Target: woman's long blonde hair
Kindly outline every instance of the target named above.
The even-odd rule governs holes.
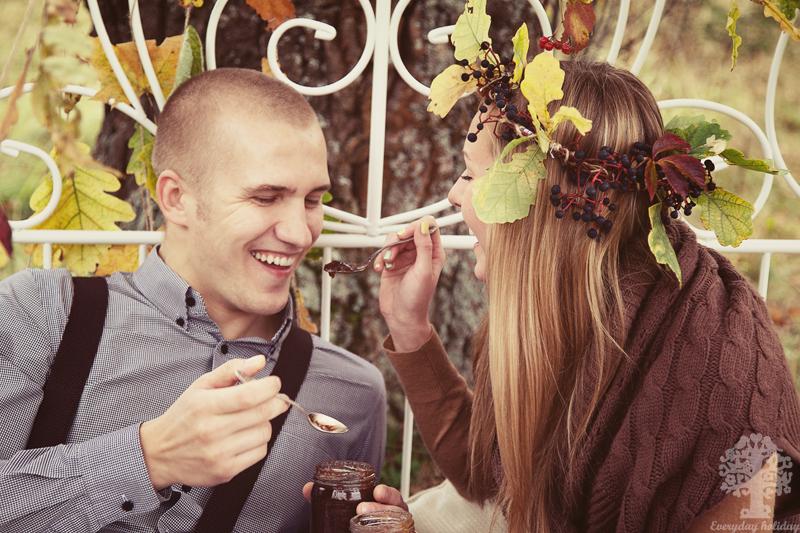
[[[598,242],[587,238],[587,225],[569,218],[555,219],[555,209],[548,200],[552,185],[574,190],[560,161],[547,160],[547,177],[539,183],[537,200],[527,218],[512,223],[489,226],[487,275],[488,311],[484,324],[475,335],[475,392],[470,434],[470,496],[481,501],[492,495],[498,459],[502,469],[496,497],[513,533],[550,531],[553,506],[562,492],[559,483],[568,476],[586,436],[590,420],[617,364],[624,358],[624,306],[620,285],[620,256],[624,246],[646,243],[647,195],[610,190],[618,208],[613,214],[614,228]],[[626,152],[636,140],[651,144],[663,131],[662,119],[652,94],[634,75],[604,63],[565,62],[564,98],[555,104],[574,106],[594,122],[591,131],[581,142],[581,148],[591,155],[604,145]],[[561,126],[556,140],[566,145],[574,138],[575,129]]]

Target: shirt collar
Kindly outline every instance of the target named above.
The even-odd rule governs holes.
[[[208,316],[202,296],[195,290],[178,274],[167,265],[160,256],[156,245],[152,250],[141,266],[133,274],[133,282],[141,293],[163,314],[183,329],[187,329],[190,319],[208,323],[213,327],[215,332],[219,333],[219,329],[215,322]],[[283,316],[282,322],[275,335],[269,340],[253,337],[235,340],[258,343],[266,342],[271,345],[279,345],[288,332],[294,317],[294,303],[293,298],[290,294],[287,304],[281,312]]]

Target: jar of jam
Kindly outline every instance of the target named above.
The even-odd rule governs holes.
[[[357,514],[356,509],[359,503],[366,501],[373,501],[373,492],[376,477],[374,467],[368,463],[352,461],[334,460],[319,464],[316,468],[311,496],[311,533],[349,533],[350,519]]]
[[[350,533],[415,533],[414,523],[412,515],[406,511],[382,510],[358,515],[352,518],[350,524]]]

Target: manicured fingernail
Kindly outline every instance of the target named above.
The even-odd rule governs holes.
[[[427,221],[422,221],[421,224],[420,228],[423,235],[428,235],[429,233],[430,225],[429,221],[425,220]]]
[[[373,265],[373,269],[376,271],[379,271],[380,269],[380,267],[379,260],[376,260]]]
[[[387,270],[391,270],[393,267],[393,263],[389,262],[386,262],[385,265],[385,269]]]
[[[388,261],[391,259],[392,255],[392,250],[388,250],[384,253],[383,257],[384,261]]]

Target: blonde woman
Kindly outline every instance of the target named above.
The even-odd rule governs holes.
[[[474,274],[486,287],[486,319],[473,337],[475,386],[471,391],[450,361],[429,320],[429,306],[446,256],[438,232],[431,233],[432,218],[422,219],[404,231],[416,239],[375,262],[375,270],[381,272],[380,307],[390,332],[384,346],[409,398],[424,442],[441,470],[464,497],[477,502],[496,501],[513,533],[560,531],[656,532],[729,530],[741,523],[760,532],[786,526],[796,512],[800,481],[791,479],[792,493],[776,489],[776,479],[784,479],[800,461],[800,408],[785,357],[762,299],[723,256],[698,244],[692,231],[683,222],[669,218],[666,230],[680,267],[680,285],[675,273],[658,264],[648,244],[650,195],[634,186],[600,187],[615,209],[599,222],[591,213],[589,222],[564,212],[570,192],[586,194],[587,184],[570,172],[569,159],[546,156],[544,177],[536,185],[536,199],[525,217],[510,223],[485,224],[475,213],[474,192],[515,132],[529,133],[537,126],[515,116],[478,126],[487,117],[497,116],[498,94],[491,94],[474,117],[464,147],[465,170],[448,195],[476,237]],[[647,148],[663,136],[662,119],[652,94],[634,75],[602,63],[564,62],[563,106],[572,106],[591,122],[591,131],[580,139],[579,149],[588,160],[600,152],[625,154],[636,141]],[[770,443],[771,454],[758,458],[754,451],[736,491],[722,469],[738,444],[752,451]],[[577,137],[574,126],[554,130],[551,146],[567,146]],[[528,104],[518,92],[499,95],[520,110]],[[382,503],[400,503],[395,492]]]

